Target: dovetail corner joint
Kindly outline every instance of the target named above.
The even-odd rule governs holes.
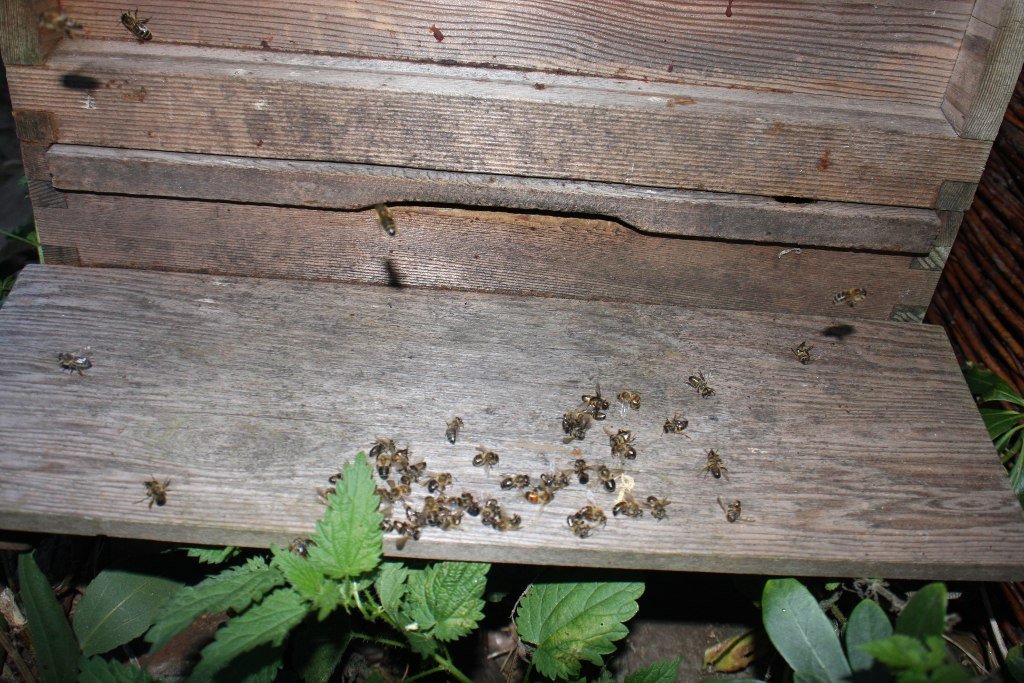
[[[939,210],[964,211],[970,207],[978,184],[969,182],[951,181],[944,181],[940,187],[937,195],[935,208]]]
[[[52,143],[58,140],[58,129],[55,115],[48,111],[20,110],[13,112],[17,134],[22,142],[39,143]]]
[[[74,247],[57,245],[43,244],[41,246],[46,263],[60,265],[81,265],[81,260],[78,248]]]

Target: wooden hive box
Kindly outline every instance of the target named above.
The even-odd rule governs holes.
[[[610,508],[616,496],[572,486],[541,509],[510,492],[497,494],[524,518],[522,530],[502,534],[472,523],[451,534],[432,530],[394,555],[694,570],[1003,579],[1023,576],[1024,522],[942,332],[920,323],[980,175],[1024,56],[1021,0],[757,1],[555,3],[313,2],[161,2],[138,8],[153,37],[139,42],[119,20],[123,7],[106,0],[4,0],[0,37],[46,266],[29,268],[0,314],[0,339],[11,352],[0,370],[0,386],[10,398],[0,410],[0,508],[6,528],[134,536],[195,543],[267,544],[308,531],[319,511],[313,491],[356,450],[390,436],[456,479],[455,488],[487,493],[504,473],[558,471],[578,457],[615,464],[601,426],[633,429],[641,456],[623,465],[639,493],[671,498],[669,520],[615,520],[592,539],[573,538],[565,516],[589,501]],[[560,417],[596,384],[642,392],[641,411],[613,411],[584,441],[563,444]],[[143,480],[152,475],[174,482],[168,506],[136,505]],[[82,375],[60,373],[56,353],[88,349],[95,364]],[[711,447],[724,455],[731,479],[705,479],[700,470]],[[477,444],[498,450],[502,463],[491,473],[469,465]],[[716,394],[702,399],[686,382],[699,369],[708,373]],[[717,498],[743,500],[744,523],[727,523]],[[467,424],[459,445],[444,442],[444,423],[458,413]],[[661,422],[678,413],[691,421],[686,437],[664,434]],[[854,307],[833,303],[836,295],[855,287],[869,294]],[[799,364],[791,349],[803,340],[815,347],[810,365]],[[44,26],[63,14],[82,26],[69,34]],[[377,205],[390,205],[396,234],[384,231]]]

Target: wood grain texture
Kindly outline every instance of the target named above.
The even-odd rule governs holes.
[[[816,199],[932,208],[944,181],[977,182],[991,143],[958,138],[938,109],[889,104],[878,110],[838,106],[834,99],[729,91],[688,87],[461,68],[145,44],[66,40],[44,67],[13,67],[9,75],[15,108],[53,110],[59,121],[59,141],[63,143],[256,157],[351,162],[441,170],[584,180],[745,194],[802,196]]]
[[[423,207],[395,207],[397,234],[390,238],[383,230],[374,211],[347,212],[265,206],[67,193],[68,209],[36,208],[36,224],[43,243],[75,248],[82,265],[385,284],[621,301],[672,303],[696,307],[835,315],[834,293],[854,287],[867,288],[868,299],[844,315],[887,319],[894,305],[928,305],[939,273],[909,268],[915,257],[813,249],[779,256],[780,247],[644,235],[611,221]]]
[[[57,9],[59,3],[54,0],[0,0],[0,53],[6,65],[21,64],[41,64],[60,38],[59,32],[41,30],[39,26],[39,17],[44,11]]]
[[[575,74],[828,95],[852,100],[869,99],[939,105],[974,3],[969,0],[890,0],[868,4],[852,0],[745,0],[734,5],[728,17],[726,0],[688,2],[611,0],[606,2],[531,0],[520,3],[404,0],[383,4],[365,0],[342,3],[320,0],[285,2],[278,0],[221,0],[217,2],[183,1],[148,6],[143,13],[159,41],[220,47],[320,53],[561,72]],[[85,24],[87,36],[120,41],[132,39],[116,20],[124,5],[114,0],[65,0],[64,7]],[[445,37],[439,42],[429,29],[436,25]]]
[[[427,203],[610,216],[648,233],[908,253],[928,253],[939,231],[940,219],[933,210],[831,202],[791,203],[767,197],[636,187],[616,184],[550,180],[323,162],[304,162],[90,147],[58,144],[48,151],[48,163],[55,187],[63,190],[344,209],[370,208],[378,204]]]
[[[964,137],[978,139],[993,140],[998,132],[1024,60],[1024,0],[978,0],[964,37],[961,50],[952,73],[941,108],[956,130]]]
[[[779,317],[663,307],[80,268],[29,267],[0,313],[0,343],[9,351],[0,370],[0,386],[7,398],[0,413],[0,508],[4,526],[14,529],[151,538],[188,543],[264,545],[309,532],[321,509],[313,493],[342,463],[383,435],[408,445],[436,471],[451,471],[459,490],[493,494],[524,519],[520,532],[500,534],[467,520],[457,532],[428,531],[403,554],[428,558],[730,572],[1005,580],[1023,576],[1024,521],[942,332],[931,327],[817,317]],[[565,524],[566,515],[591,499],[608,510],[614,496],[572,485],[543,510],[496,489],[501,472],[542,473],[567,466],[573,449],[561,443],[560,415],[598,381],[610,392],[628,386],[643,392],[642,409],[621,419],[613,410],[607,425],[637,430],[639,457],[627,467],[640,495],[662,494],[672,500],[667,521],[611,519],[607,528],[590,539],[574,539]],[[89,347],[95,365],[81,377],[61,373],[54,357],[62,349]],[[140,501],[144,480],[152,476],[172,480],[167,506],[150,510]],[[698,469],[712,446],[724,455],[730,480],[703,479]],[[577,448],[593,462],[609,461],[607,441],[596,428]],[[492,474],[468,464],[478,443],[497,450],[502,460]],[[698,366],[711,376],[717,394],[701,400],[684,381]],[[691,440],[661,434],[661,422],[676,411],[689,417]],[[728,524],[716,502],[716,496],[741,499],[748,522]],[[444,424],[457,413],[467,424],[457,447],[443,441]],[[806,338],[818,359],[805,367],[794,359],[789,347]],[[857,330],[843,342],[820,335],[825,327],[847,321]]]

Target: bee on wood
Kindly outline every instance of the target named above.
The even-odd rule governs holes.
[[[663,425],[663,432],[667,434],[683,434],[684,430],[688,427],[688,421],[676,414],[672,418],[666,419]]]
[[[838,304],[845,303],[852,307],[866,299],[867,293],[867,289],[857,287],[837,293],[833,298],[833,303]]]
[[[77,372],[81,377],[84,371],[92,367],[91,359],[86,354],[79,353],[62,352],[58,354],[58,364],[61,370],[67,371],[71,373]]]
[[[584,440],[587,431],[590,427],[592,418],[588,413],[576,411],[563,414],[562,423],[563,431],[568,435],[563,438],[563,443],[568,443],[574,440]]]
[[[384,519],[381,523],[381,530],[386,533],[397,533],[401,535],[396,541],[396,548],[402,551],[409,540],[419,540],[421,533],[420,527],[401,520]]]
[[[554,492],[550,488],[542,487],[537,487],[525,492],[524,497],[526,501],[532,504],[538,504],[545,505],[551,502],[554,496]]]
[[[808,346],[805,340],[796,347],[792,348],[792,351],[800,363],[805,365],[810,363],[812,360],[810,353],[814,346]]]
[[[714,395],[715,391],[709,384],[702,372],[698,370],[696,374],[689,377],[687,382],[691,387],[695,389],[702,398],[706,398]]]
[[[288,547],[288,550],[293,553],[302,557],[306,557],[308,554],[308,547],[313,544],[312,540],[308,538],[297,537],[291,541]]]
[[[336,489],[333,487],[322,489],[317,489],[317,498],[320,503],[324,505],[329,505],[329,497],[335,493]],[[380,494],[383,490],[387,494],[387,491],[378,487],[376,490],[379,496],[381,495],[383,503],[383,495]]]
[[[39,15],[39,26],[47,30],[62,31],[69,40],[74,38],[73,31],[79,31],[83,29],[83,26],[66,14],[50,10]]]
[[[643,510],[634,498],[631,493],[624,492],[622,499],[612,507],[613,516],[621,515],[633,518],[640,518],[643,514]]]
[[[594,469],[594,468],[588,465],[585,459],[579,458],[574,461],[574,474],[581,485],[585,485],[589,482],[590,476],[588,472]]]
[[[635,410],[639,409],[641,402],[641,398],[639,393],[629,390],[624,390],[617,395],[619,402],[626,406]]]
[[[394,236],[396,233],[396,223],[392,213],[388,206],[384,204],[378,204],[375,207],[379,222],[384,231],[390,236]]]
[[[161,508],[167,503],[168,491],[171,481],[169,480],[161,483],[154,477],[144,482],[146,493],[146,497],[139,502],[149,501],[149,510],[154,504]]]
[[[451,421],[447,423],[447,428],[445,434],[447,441],[451,444],[456,444],[459,431],[464,427],[464,422],[460,417],[456,416]]]
[[[636,437],[630,430],[620,429],[614,434],[610,431],[606,429],[605,431],[608,435],[611,448],[611,452],[613,456],[618,456],[628,460],[636,460],[637,452],[632,444],[636,442]]]
[[[391,456],[386,453],[382,452],[377,455],[375,463],[378,476],[382,479],[386,479],[390,476],[391,462]]]
[[[409,467],[409,459],[411,452],[409,447],[405,447],[394,452],[391,457],[391,465],[401,472],[406,472]]]
[[[476,449],[479,452],[473,457],[472,464],[476,467],[484,467],[489,471],[493,466],[498,464],[500,459],[498,454],[481,446],[477,446]]]
[[[616,479],[621,474],[622,470],[613,470],[604,465],[599,465],[597,468],[598,479],[605,490],[609,492],[614,492],[616,488]]]
[[[579,510],[575,513],[567,516],[567,524],[576,536],[582,538],[589,538],[597,528],[602,527],[606,524],[606,517],[602,510],[592,505],[587,505]]]
[[[447,487],[452,483],[453,479],[451,473],[441,473],[428,480],[427,484],[427,488],[430,493],[444,492]]]
[[[545,473],[540,475],[541,486],[552,491],[557,491],[568,487],[570,484],[569,476],[570,472],[565,470],[550,474]]]
[[[651,516],[657,520],[660,521],[667,517],[666,508],[669,504],[671,504],[669,500],[652,495],[647,497],[645,504],[651,511]]]
[[[137,9],[130,12],[126,11],[122,13],[120,19],[125,28],[137,39],[141,42],[151,41],[154,35],[146,25],[150,20],[149,18],[141,20],[138,17],[138,11]]]
[[[720,479],[724,474],[727,480],[729,469],[722,463],[722,458],[714,449],[710,449],[707,453],[705,466],[701,470],[704,474],[704,479],[710,473],[716,479]]]
[[[481,507],[475,500],[472,494],[464,491],[458,499],[456,499],[458,506],[468,514],[471,516],[479,516],[481,512]]]
[[[494,498],[485,501],[481,515],[481,523],[503,532],[518,529],[521,524],[521,516],[517,514],[508,517]]]
[[[734,523],[740,518],[741,512],[741,502],[739,499],[735,499],[730,502],[728,506],[724,504],[720,495],[717,499],[719,504],[726,516],[726,520],[730,523]]]
[[[583,402],[587,405],[594,420],[604,420],[607,416],[603,411],[609,408],[609,403],[602,395],[600,385],[596,384],[595,394],[585,394],[581,397]]]
[[[504,490],[510,490],[514,488],[525,488],[530,486],[530,478],[528,474],[505,475],[500,484],[500,488]]]

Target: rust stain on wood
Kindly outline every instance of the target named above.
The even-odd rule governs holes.
[[[822,171],[826,171],[830,168],[831,164],[830,157],[830,150],[825,150],[822,155],[819,161],[818,165],[818,169]]]
[[[667,99],[667,106],[671,108],[671,107],[680,106],[691,105],[696,103],[696,99],[690,97],[679,96]]]

